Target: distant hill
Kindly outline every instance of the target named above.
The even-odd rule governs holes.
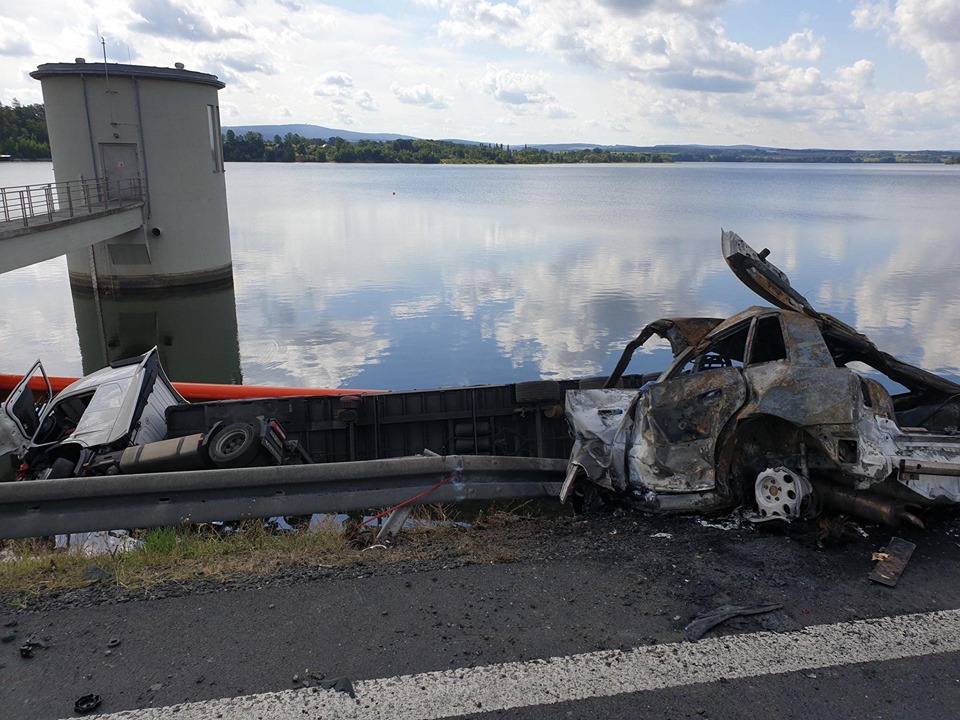
[[[309,124],[290,124],[286,125],[247,125],[223,127],[221,132],[225,133],[229,130],[233,130],[237,135],[242,135],[250,131],[261,134],[265,140],[270,140],[278,135],[282,138],[288,133],[298,135],[306,139],[322,139],[327,140],[332,137],[340,137],[347,141],[354,142],[361,140],[368,140],[382,142],[400,139],[418,139],[412,136],[394,133],[367,133],[331,128]]]
[[[893,150],[860,150],[809,148],[801,149],[768,147],[747,144],[729,145],[687,144],[652,145],[647,146],[577,142],[565,143],[503,143],[503,148],[521,149],[526,148],[555,153],[573,153],[597,149],[611,153],[657,153],[667,155],[671,161],[716,162],[945,162],[957,163],[958,150],[897,151]],[[366,133],[309,124],[288,124],[284,125],[243,125],[224,127],[223,132],[230,130],[241,136],[249,131],[258,133],[269,142],[276,136],[283,137],[289,133],[311,140],[339,137],[351,143],[360,141],[389,142],[395,140],[424,140],[415,136],[396,133]],[[495,142],[458,139],[437,139],[438,141],[468,146],[499,146]]]

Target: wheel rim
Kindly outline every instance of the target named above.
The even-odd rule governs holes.
[[[224,455],[230,455],[237,451],[244,443],[246,438],[244,433],[235,430],[219,440],[217,444],[217,448],[218,452]]]

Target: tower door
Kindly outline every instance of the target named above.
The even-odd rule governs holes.
[[[142,195],[137,145],[132,143],[100,143],[103,172],[107,183],[106,194],[109,199],[132,200],[139,199]]]

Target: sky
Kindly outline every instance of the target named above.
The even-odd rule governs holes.
[[[804,2],[741,0],[393,0],[313,2],[309,0],[0,0],[0,102],[42,103],[40,84],[28,76],[41,63],[103,60],[102,36],[108,61],[168,67],[182,61],[187,69],[215,74],[228,85],[220,93],[222,125],[311,123],[337,129],[520,144],[579,142],[612,145],[703,144],[903,150],[960,148],[960,0],[808,0]]]

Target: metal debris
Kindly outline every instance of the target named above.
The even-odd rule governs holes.
[[[767,613],[777,610],[782,609],[783,605],[778,603],[743,606],[725,605],[700,613],[686,626],[685,631],[688,640],[693,641],[699,640],[704,634],[717,625],[735,617]]]
[[[356,698],[355,690],[350,679],[344,676],[335,678],[319,680],[319,684],[321,688],[346,693],[352,698]]]
[[[76,700],[74,708],[77,713],[88,713],[99,707],[102,701],[101,695],[89,694],[83,696]]]
[[[915,544],[897,537],[893,537],[886,547],[884,552],[874,553],[875,559],[878,559],[878,563],[869,575],[869,579],[878,583],[891,587],[896,586],[910,559],[915,549]]]

